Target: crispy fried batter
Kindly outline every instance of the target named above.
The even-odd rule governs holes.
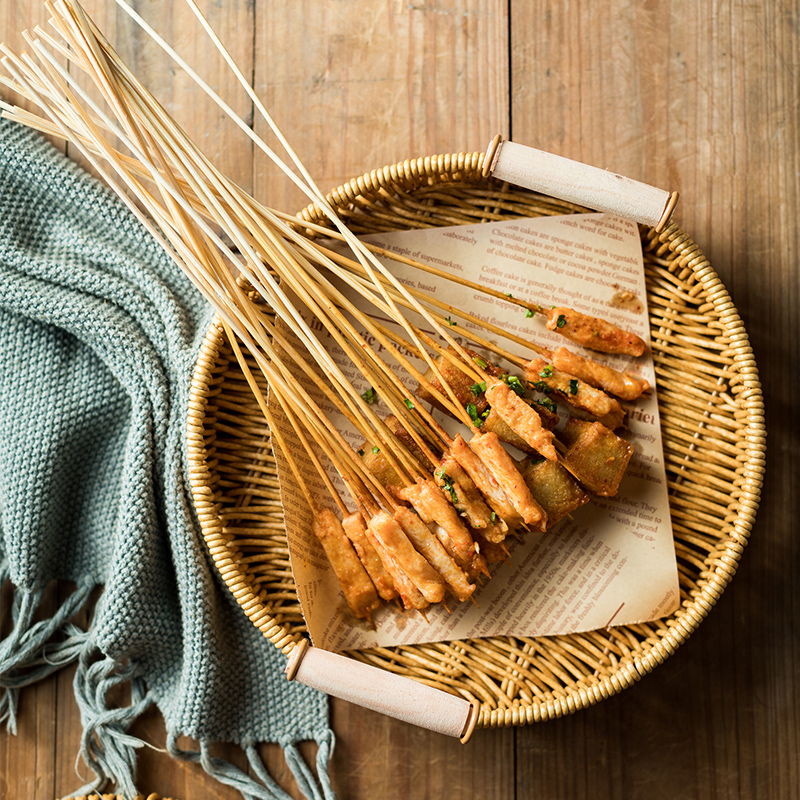
[[[596,351],[639,356],[646,351],[646,343],[634,333],[626,331],[603,319],[584,314],[568,307],[554,307],[547,312],[547,327],[576,343]]]
[[[611,367],[574,353],[566,348],[558,348],[552,354],[552,363],[555,368],[573,375],[592,386],[607,392],[623,400],[631,401],[636,399],[649,388],[648,382],[641,378],[616,370]]]
[[[456,398],[461,405],[474,404],[477,414],[482,414],[488,405],[483,392],[467,374],[443,355],[436,360],[436,364],[444,382],[450,386]],[[479,355],[476,351],[465,348],[465,352],[489,375],[498,376],[503,373],[501,369]],[[440,402],[438,397],[430,392],[420,383],[414,393],[423,401],[429,402],[444,411],[449,412]],[[449,397],[442,383],[431,368],[424,374],[429,383],[445,397]],[[457,356],[456,352],[452,346],[448,348],[448,353]]]
[[[477,529],[487,529],[493,524],[491,511],[484,501],[475,483],[450,453],[446,453],[441,460],[440,465],[433,473],[437,486],[449,497],[454,506],[465,518],[470,526]]]
[[[357,618],[370,619],[372,611],[379,607],[380,603],[376,589],[353,547],[345,534],[339,519],[331,509],[325,508],[314,514],[312,525],[313,531],[323,547],[333,570],[339,582],[350,609]]]
[[[557,460],[557,455],[553,442],[553,434],[542,425],[542,421],[537,411],[521,398],[506,384],[499,380],[494,379],[487,382],[486,396],[493,410],[497,412],[513,431],[517,434],[535,450],[550,460]]]
[[[445,581],[414,548],[398,522],[385,511],[381,511],[368,522],[367,531],[369,537],[379,554],[405,604],[407,587],[403,577],[408,579],[419,591],[427,603],[438,603],[443,599],[445,591]]]
[[[442,492],[431,480],[418,480],[413,486],[405,488],[401,494],[414,508],[423,520],[430,525],[435,526],[433,529],[450,555],[470,574],[485,569],[485,564],[477,551],[473,538],[456,511]]]
[[[460,602],[469,598],[475,590],[475,585],[470,583],[465,573],[455,562],[447,552],[441,542],[432,532],[422,519],[410,509],[405,507],[399,507],[395,513],[395,518],[399,523],[416,549],[442,577],[453,594]]]
[[[525,380],[532,386],[554,395],[574,408],[594,417],[612,430],[621,426],[625,416],[625,411],[616,399],[610,397],[600,390],[593,387],[576,377],[556,368],[541,358],[534,358],[525,365],[524,370]]]
[[[382,599],[388,601],[398,597],[398,593],[394,587],[390,576],[386,570],[377,552],[369,540],[366,533],[366,525],[360,513],[356,512],[345,516],[342,521],[343,530],[355,549],[360,559]]]
[[[470,446],[478,455],[494,476],[526,525],[534,529],[544,530],[548,520],[543,509],[533,497],[515,462],[504,448],[494,433],[475,435],[470,442]]]
[[[497,480],[483,462],[471,449],[461,436],[457,435],[453,440],[450,451],[454,457],[470,476],[481,492],[489,505],[500,518],[505,521],[509,529],[513,529],[522,525],[523,521]],[[485,533],[487,539],[494,541]]]

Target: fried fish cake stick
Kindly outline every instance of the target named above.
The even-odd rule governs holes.
[[[445,581],[414,547],[397,521],[385,511],[381,511],[370,520],[367,529],[374,546],[376,542],[381,546],[376,548],[402,597],[403,593],[395,577],[395,570],[400,571],[409,578],[429,604],[441,602],[444,596],[446,588]],[[384,554],[390,555],[390,564],[384,560]]]
[[[626,401],[636,400],[650,387],[647,381],[627,373],[623,373],[610,367],[579,355],[566,348],[559,348],[552,352],[552,363],[555,368],[575,376],[591,386],[604,391]]]
[[[415,610],[422,610],[431,606],[410,578],[403,570],[391,552],[387,550],[384,546],[370,531],[368,525],[367,529],[370,540],[388,572],[405,608]]]
[[[557,453],[555,449],[553,433],[542,425],[542,421],[538,413],[506,384],[500,380],[488,379],[487,384],[486,396],[493,410],[497,412],[513,431],[523,438],[532,448],[550,460],[557,460]]]
[[[383,600],[389,601],[398,597],[398,593],[377,552],[369,540],[366,533],[366,525],[361,514],[356,512],[343,517],[342,526],[347,537],[351,542],[359,558],[371,579],[378,593]]]
[[[529,527],[543,531],[546,527],[547,519],[545,512],[532,495],[514,460],[504,448],[495,433],[478,434],[471,439],[470,446],[492,473],[513,505],[515,509]]]
[[[410,503],[425,522],[431,525],[447,551],[459,565],[469,573],[485,571],[485,562],[478,552],[473,539],[457,512],[437,486],[430,480],[420,479],[412,486],[403,489],[402,497]]]
[[[371,619],[371,613],[381,605],[375,587],[347,537],[337,516],[331,509],[325,508],[317,511],[314,515],[312,525],[313,532],[322,545],[333,570],[340,584],[349,607],[356,618]]]
[[[489,505],[494,511],[506,524],[508,528],[517,528],[524,522],[496,479],[482,461],[470,448],[459,434],[453,440],[449,451],[469,475],[483,495]],[[499,538],[490,538],[489,531],[484,531],[484,537],[495,543],[503,540]]]
[[[452,456],[446,453],[441,460],[440,465],[433,471],[433,477],[437,485],[450,499],[454,506],[465,518],[471,527],[480,529],[488,527],[491,523],[491,511],[483,500],[476,486],[469,476]]]
[[[394,515],[418,552],[422,554],[428,562],[440,574],[455,597],[460,601],[467,600],[475,590],[475,585],[470,583],[465,573],[455,562],[447,552],[442,544],[420,517],[407,507],[400,507]]]
[[[592,423],[571,417],[561,434],[561,439],[569,446],[564,455],[564,464],[587,491],[605,497],[615,496],[634,451],[632,445],[598,422]]]
[[[570,472],[559,462],[551,462],[542,458],[525,460],[521,465],[521,472],[532,495],[545,511],[548,521],[548,530],[550,530],[563,518],[589,502],[589,495],[583,490]]]
[[[621,426],[624,420],[625,412],[619,402],[581,380],[552,366],[539,357],[528,362],[524,367],[525,380],[534,387],[550,392],[574,408],[594,417],[607,427],[613,430]]]
[[[547,328],[556,332],[576,343],[594,350],[607,353],[624,354],[638,357],[646,351],[646,343],[634,333],[626,331],[603,319],[584,314],[568,307],[554,307],[547,312]]]
[[[437,359],[436,364],[442,379],[451,389],[460,404],[465,406],[469,403],[474,404],[478,413],[482,413],[485,409],[487,404],[482,391],[476,392],[476,385],[472,379],[448,358],[443,355]],[[431,403],[447,413],[451,414],[449,409],[439,401],[438,396],[431,393],[421,383],[414,392],[421,400]],[[500,369],[483,358],[476,352],[467,348],[465,352],[488,374],[497,375],[501,373]],[[443,397],[448,397],[447,391],[432,368],[426,372],[425,377],[434,389]],[[453,355],[456,352],[451,345],[447,351]]]

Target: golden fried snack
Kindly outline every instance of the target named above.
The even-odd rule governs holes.
[[[539,458],[526,460],[521,467],[521,472],[533,497],[542,507],[547,515],[549,529],[566,516],[589,502],[590,497],[561,463]]]
[[[470,583],[465,573],[455,562],[447,552],[440,541],[420,517],[410,509],[406,507],[399,507],[394,516],[416,549],[441,576],[454,596],[460,601],[468,599],[476,589],[475,584]]]
[[[636,399],[650,387],[647,381],[627,373],[623,373],[610,367],[579,355],[565,348],[559,348],[552,352],[552,365],[560,370],[571,374],[592,386],[607,392],[625,401],[631,401]]]
[[[486,504],[474,482],[450,453],[445,453],[433,475],[436,484],[449,498],[454,507],[466,520],[470,527],[477,529],[486,529],[497,523],[492,520],[492,512]]]
[[[598,422],[593,423],[573,418],[569,419],[560,439],[569,446],[563,457],[565,465],[588,491],[599,496],[616,496],[619,485],[634,451],[632,445]]]
[[[394,555],[371,533],[368,525],[367,530],[371,542],[378,553],[397,590],[405,609],[422,610],[430,605],[408,575],[402,569]]]
[[[471,535],[456,511],[442,492],[431,480],[418,480],[414,485],[403,489],[400,495],[412,505],[422,519],[431,526],[449,554],[469,573],[485,571],[486,566],[476,547]]]
[[[367,534],[380,556],[405,604],[407,594],[418,601],[407,585],[409,580],[428,604],[437,603],[443,599],[446,587],[443,579],[414,548],[398,522],[385,511],[381,511],[370,520],[367,527]],[[412,605],[414,609],[420,605]]]
[[[489,432],[495,433],[500,440],[509,444],[526,453],[536,453],[535,449],[521,436],[515,432],[501,416],[495,408],[490,407],[480,427],[480,431],[484,433]],[[542,423],[544,426],[544,419]]]
[[[371,579],[380,597],[385,601],[389,601],[398,597],[398,593],[377,552],[369,540],[366,533],[366,525],[360,513],[356,512],[343,517],[342,526],[347,537],[351,542],[359,558]]]
[[[366,619],[371,618],[371,613],[379,607],[380,603],[376,589],[350,541],[346,536],[337,516],[331,509],[326,508],[318,511],[314,514],[312,525],[313,532],[321,543],[333,570],[340,584],[346,600],[355,617]]]
[[[529,385],[548,394],[552,394],[576,409],[590,415],[612,430],[621,426],[625,416],[625,411],[616,399],[610,397],[600,390],[593,387],[576,377],[560,370],[540,358],[535,358],[524,365],[524,376]]]
[[[475,435],[470,442],[470,446],[488,468],[512,503],[516,511],[528,527],[544,531],[547,524],[546,513],[531,494],[514,460],[504,448],[494,433]]]
[[[578,344],[600,352],[641,356],[646,350],[646,343],[634,333],[626,331],[603,319],[587,315],[566,307],[554,307],[547,312],[547,328],[560,334]]]
[[[487,383],[486,396],[493,410],[497,412],[513,431],[517,434],[537,452],[551,460],[557,460],[557,455],[553,442],[553,433],[545,428],[537,411],[533,408],[504,382],[496,379],[490,379]]]
[[[464,469],[479,489],[489,505],[500,519],[504,521],[509,529],[520,527],[523,523],[522,517],[518,513],[497,480],[488,468],[461,436],[457,435],[453,440],[449,452]],[[484,535],[488,540],[497,543],[503,539],[491,537],[488,531],[484,531]]]
[[[482,392],[468,375],[443,355],[438,358],[435,363],[445,384],[449,385],[459,403],[463,406],[474,404],[479,415],[486,409],[487,403]],[[432,404],[449,413],[449,409],[443,407],[439,402],[437,397],[420,383],[414,393],[422,400]],[[435,374],[433,369],[429,368],[424,375],[429,383],[445,397],[449,396],[444,385]],[[483,368],[491,372],[499,370],[470,349],[465,351]],[[455,352],[451,346],[447,351],[455,355]]]

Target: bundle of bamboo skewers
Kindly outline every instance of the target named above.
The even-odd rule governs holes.
[[[506,558],[509,536],[546,528],[587,501],[589,494],[614,494],[633,450],[612,431],[624,423],[620,399],[632,401],[648,388],[643,381],[561,347],[554,351],[510,334],[399,282],[384,262],[391,258],[450,281],[451,275],[360,241],[334,212],[194,2],[185,0],[285,151],[286,161],[273,151],[124,0],[115,0],[218,106],[329,217],[329,227],[311,224],[263,205],[221,174],[124,64],[76,0],[46,0],[56,36],[40,28],[25,36],[31,51],[18,56],[3,44],[4,84],[34,103],[40,114],[2,103],[6,117],[71,142],[214,306],[271,431],[314,515],[313,530],[325,549],[354,616],[368,618],[382,602],[398,598],[405,608],[421,610],[452,595],[458,602],[470,599],[491,562]],[[565,308],[548,308],[471,283],[473,289],[517,303],[577,344],[612,353],[642,354],[644,342],[610,324]],[[301,444],[330,497],[315,497],[284,433],[284,426]],[[360,392],[321,340],[322,330],[371,388]],[[335,408],[364,439],[361,447],[350,446],[323,409]],[[498,336],[529,349],[533,357],[524,360],[488,339]],[[461,422],[464,434],[448,435],[434,408]],[[60,59],[91,77],[96,96],[87,93]],[[249,353],[269,386],[269,398],[260,390],[245,353]],[[554,401],[571,411],[564,430],[553,430],[559,419]],[[466,323],[455,337],[449,322],[454,312]],[[342,480],[347,497],[342,497],[330,477],[331,468]],[[377,341],[396,366],[389,365],[367,341]],[[410,393],[400,375],[417,382],[417,392]],[[503,444],[512,444],[526,456],[520,461]],[[411,323],[409,311],[420,316],[426,329]],[[378,395],[387,413],[381,417],[373,400]]]

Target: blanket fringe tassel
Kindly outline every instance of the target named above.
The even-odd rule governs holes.
[[[11,631],[0,643],[0,723],[5,722],[10,733],[17,734],[16,714],[20,689],[37,682],[75,661],[86,646],[88,634],[69,621],[86,606],[94,585],[87,583],[78,586],[49,619],[34,621],[44,590],[14,590],[11,602]],[[0,566],[0,588],[4,585],[8,577],[8,565],[4,561]],[[0,608],[0,615],[5,616],[5,609]]]
[[[13,589],[10,612],[12,629],[0,643],[0,723],[5,722],[10,733],[15,735],[19,691],[70,664],[78,662],[73,685],[83,727],[80,757],[96,776],[71,796],[88,795],[101,791],[109,782],[114,782],[120,797],[131,798],[141,797],[136,788],[136,750],[148,744],[126,732],[153,701],[143,681],[136,676],[134,668],[102,655],[92,641],[91,635],[70,621],[89,601],[94,585],[86,583],[77,587],[50,618],[36,621],[35,616],[44,592]],[[179,749],[176,735],[168,733],[167,750],[175,758],[200,764],[209,776],[239,790],[245,800],[291,800],[290,796],[271,777],[254,743],[242,744],[255,779],[227,761],[211,756],[209,743],[201,743],[198,752]],[[331,733],[317,741],[316,771],[307,764],[294,742],[281,742],[287,763],[301,791],[308,800],[336,800],[328,772],[328,763],[335,739]],[[110,707],[108,693],[123,684],[130,685],[130,704],[123,707]],[[0,563],[0,588],[8,578],[7,561]],[[6,610],[0,607],[0,614],[6,615]]]
[[[173,758],[201,764],[206,773],[226,785],[236,788],[246,800],[291,800],[290,796],[273,780],[259,754],[255,743],[242,744],[252,771],[259,780],[256,780],[231,763],[210,755],[209,743],[201,742],[199,751],[191,751],[178,748],[176,735],[170,734],[167,741],[167,750]],[[316,776],[293,742],[281,742],[287,763],[303,795],[310,800],[337,800],[332,788],[328,771],[328,762],[334,745],[334,735],[330,734],[317,740]]]

